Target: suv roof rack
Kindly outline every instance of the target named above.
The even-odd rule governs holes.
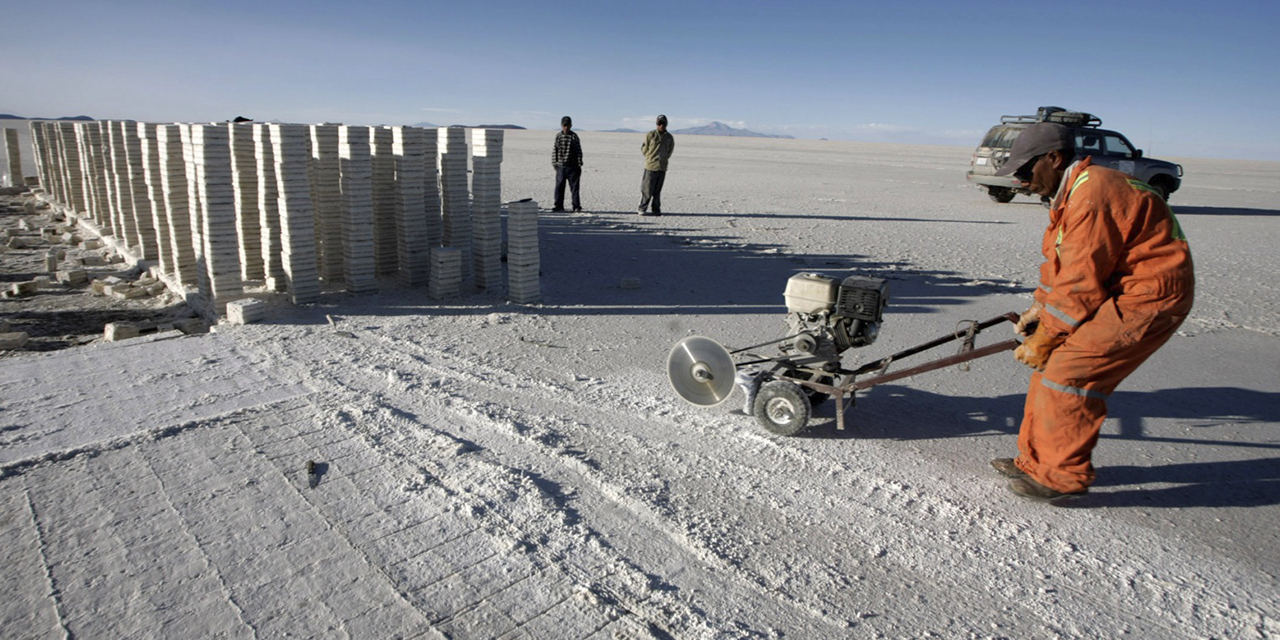
[[[1039,122],[1052,122],[1072,126],[1079,126],[1096,128],[1102,124],[1101,118],[1085,112],[1069,111],[1060,107],[1046,106],[1038,108],[1036,115],[1010,115],[1002,116],[1001,124],[1033,124]]]

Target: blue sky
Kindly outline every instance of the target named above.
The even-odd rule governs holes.
[[[162,121],[218,121],[241,115],[258,120],[363,124],[513,124],[552,131],[568,113],[579,130],[650,129],[654,115],[665,112],[675,129],[717,121],[762,132],[809,138],[971,146],[1002,114],[1031,113],[1041,104],[1090,111],[1152,155],[1280,160],[1280,1],[1081,1],[1066,3],[930,1],[872,2],[641,1],[521,2],[515,0],[304,2],[98,0],[94,2],[0,0],[6,27],[0,46],[0,113]]]

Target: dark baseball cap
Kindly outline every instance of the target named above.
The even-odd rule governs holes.
[[[1014,141],[1008,158],[1002,167],[995,172],[995,176],[1006,176],[1016,173],[1032,160],[1051,151],[1065,150],[1074,152],[1074,135],[1070,128],[1060,124],[1041,122],[1032,125],[1023,130]]]
[[[656,123],[659,124],[667,124],[668,121],[666,116],[664,115],[658,115],[657,118]]]
[[[564,126],[568,126],[572,124],[572,121],[570,117],[566,115],[562,117],[561,121],[561,125]]]

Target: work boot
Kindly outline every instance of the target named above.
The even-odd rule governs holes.
[[[1062,498],[1074,497],[1082,495],[1087,492],[1087,489],[1079,492],[1062,492],[1041,484],[1028,476],[1015,478],[1010,481],[1009,487],[1011,491],[1029,499],[1041,501],[1052,501]]]
[[[1024,472],[1016,466],[1013,458],[998,458],[990,461],[991,466],[1002,475],[1011,478],[1018,478],[1027,476]]]

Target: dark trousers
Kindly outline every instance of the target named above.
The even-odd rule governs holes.
[[[582,166],[570,165],[555,165],[556,171],[556,182],[554,196],[554,209],[564,209],[565,187],[567,181],[571,194],[572,209],[581,209],[581,205],[579,189]]]
[[[665,179],[665,171],[657,171],[645,170],[642,180],[641,189],[642,198],[639,207],[646,210],[652,203],[652,211],[655,213],[661,213],[660,195]]]

